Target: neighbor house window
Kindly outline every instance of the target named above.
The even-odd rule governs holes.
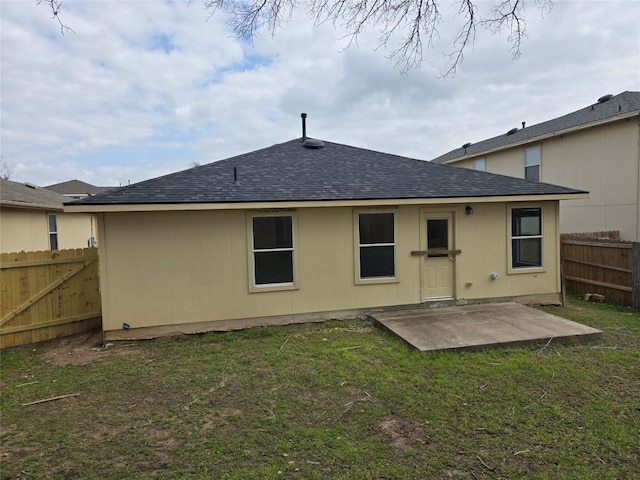
[[[524,153],[525,179],[531,180],[540,181],[540,161],[541,157],[540,152],[540,145],[531,147],[525,148]]]
[[[57,222],[57,218],[56,214],[48,214],[48,220],[49,242],[50,250],[58,250],[58,237]]]
[[[359,279],[395,278],[395,215],[391,212],[384,213],[361,213],[357,214],[358,222],[358,244],[359,266]]]
[[[482,171],[486,171],[486,163],[484,158],[480,159],[478,159],[474,160],[473,167],[475,170]]]
[[[523,268],[542,267],[542,208],[513,208],[511,211],[511,246],[512,268],[516,269]]]
[[[274,215],[272,216],[251,216],[253,280],[254,287],[283,286],[294,286],[294,248],[293,215]]]

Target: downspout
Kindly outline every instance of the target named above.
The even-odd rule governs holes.
[[[99,269],[99,281],[101,308],[102,332],[102,341],[104,346],[106,340],[105,335],[105,318],[108,322],[111,318],[111,312],[112,310],[109,297],[110,293],[108,271],[108,260],[106,248],[106,233],[105,222],[106,212],[98,212],[96,220],[96,236],[99,237],[98,247]],[[110,330],[114,328],[109,325]]]

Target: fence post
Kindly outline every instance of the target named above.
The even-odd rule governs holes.
[[[640,242],[633,242],[632,247],[632,304],[634,309],[640,311]]]

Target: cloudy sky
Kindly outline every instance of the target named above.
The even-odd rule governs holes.
[[[455,77],[442,79],[459,21],[450,0],[440,1],[444,20],[439,29],[440,36],[426,52],[422,66],[405,74],[386,59],[389,52],[378,48],[375,28],[348,49],[343,29],[327,24],[317,27],[301,11],[274,36],[262,30],[252,44],[235,38],[223,15],[209,18],[200,1],[126,0],[65,0],[60,17],[74,30],[63,35],[46,5],[37,5],[36,0],[2,0],[0,4],[1,56],[1,159],[13,168],[12,180],[46,185],[76,178],[100,186],[125,184],[188,168],[193,162],[206,163],[300,137],[300,112],[308,112],[308,133],[311,137],[428,160],[466,143],[501,134],[525,121],[530,125],[585,107],[604,94],[640,89],[640,1],[556,1],[552,11],[542,16],[530,0],[527,12],[527,34],[519,59],[513,59],[506,33],[498,36],[479,29],[474,46],[467,51]],[[485,11],[492,3],[478,1],[478,8]]]

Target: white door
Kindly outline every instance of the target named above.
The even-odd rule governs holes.
[[[421,280],[423,299],[427,301],[443,299],[452,299],[454,295],[454,282],[455,252],[453,248],[453,212],[427,213],[423,214],[422,237],[422,242],[426,252],[423,257],[421,268]]]

